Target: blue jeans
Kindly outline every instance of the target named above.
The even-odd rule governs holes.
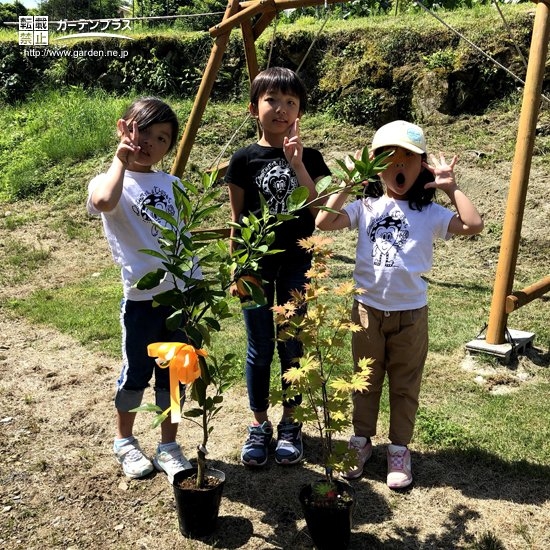
[[[278,306],[290,301],[292,290],[303,290],[304,286],[308,281],[306,273],[310,266],[309,260],[307,263],[282,265],[268,271],[264,270],[262,274],[264,281],[263,287],[267,301],[266,305],[253,309],[247,309],[243,310],[246,331],[248,340],[245,369],[250,409],[255,412],[263,412],[269,408],[270,369],[274,354],[276,344],[281,366],[281,381],[283,389],[288,387],[282,376],[289,368],[296,365],[292,360],[302,355],[302,344],[296,340],[276,343],[274,316],[271,309],[276,295]],[[300,404],[302,398],[298,397],[291,402],[284,402],[285,406],[292,406]]]

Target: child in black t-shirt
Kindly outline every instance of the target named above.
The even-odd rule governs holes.
[[[249,111],[261,124],[262,135],[259,141],[235,152],[231,159],[225,178],[228,184],[233,222],[239,223],[242,217],[259,210],[261,192],[273,214],[286,212],[286,200],[295,188],[302,186],[309,190],[309,202],[316,199],[315,183],[331,173],[320,152],[311,148],[304,148],[299,135],[299,118],[306,109],[307,94],[301,79],[290,69],[275,67],[259,73],[251,85]],[[298,245],[298,240],[311,236],[315,227],[316,207],[301,209],[294,220],[284,222],[275,228],[276,238],[271,247],[285,251],[265,258],[261,262],[261,274],[267,305],[243,311],[248,340],[246,362],[246,376],[250,407],[255,421],[248,427],[248,437],[242,449],[241,458],[244,465],[261,466],[266,464],[273,431],[268,415],[270,378],[270,367],[274,354],[276,337],[272,308],[276,297],[277,304],[282,305],[290,299],[292,290],[301,290],[308,281],[306,274],[311,264],[310,255]],[[293,420],[293,409],[300,402],[284,402],[282,419],[279,424],[275,459],[278,464],[295,464],[303,458],[301,424]],[[293,359],[302,355],[298,341],[276,342],[281,365],[281,375],[292,366]]]

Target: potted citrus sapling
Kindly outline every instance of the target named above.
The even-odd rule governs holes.
[[[231,373],[237,372],[233,354],[228,354],[219,360],[208,351],[223,320],[231,317],[229,288],[235,283],[242,298],[253,305],[265,303],[265,297],[255,275],[260,257],[279,252],[268,248],[274,239],[273,228],[284,221],[285,215],[271,216],[265,201],[257,215],[252,214],[243,220],[240,233],[234,239],[238,246],[232,254],[218,232],[202,229],[213,212],[219,209],[220,187],[216,185],[216,174],[203,174],[200,186],[187,181],[174,183],[175,214],[150,206],[151,211],[162,221],[156,223],[160,236],[160,250],[142,250],[161,259],[163,267],[144,276],[136,285],[141,289],[153,289],[165,278],[171,279],[173,283],[170,289],[153,297],[155,303],[171,307],[172,313],[167,320],[168,329],[181,331],[185,337],[183,342],[156,342],[147,347],[149,355],[156,358],[158,366],[170,369],[171,406],[163,411],[153,404],[146,404],[134,410],[156,413],[153,423],[156,427],[170,416],[171,422],[180,422],[180,384],[186,384],[193,406],[183,413],[183,417],[201,426],[201,440],[197,446],[196,467],[180,472],[174,478],[173,483],[181,533],[192,536],[208,534],[214,529],[218,512],[225,475],[221,472],[207,468],[207,445],[213,428],[212,421],[221,410],[224,392],[232,381]],[[207,492],[211,492],[213,502],[210,513],[204,510]]]
[[[172,312],[167,321],[168,329],[181,331],[184,337],[182,342],[157,342],[148,346],[149,355],[156,358],[158,366],[170,369],[170,407],[163,411],[153,404],[142,405],[135,411],[152,411],[156,414],[153,424],[158,425],[169,417],[172,422],[180,422],[182,417],[180,407],[180,384],[186,384],[186,392],[194,405],[183,413],[183,417],[198,424],[201,428],[194,468],[177,473],[172,483],[175,494],[181,532],[185,535],[198,536],[210,533],[215,527],[225,478],[225,473],[207,467],[208,441],[213,428],[211,423],[221,409],[224,391],[230,386],[233,356],[229,353],[219,360],[208,351],[214,336],[221,328],[221,321],[231,316],[227,290],[231,284],[229,265],[230,259],[227,245],[216,232],[199,230],[217,206],[217,199],[221,191],[215,184],[216,176],[204,174],[199,185],[177,181],[173,187],[176,211],[172,214],[150,206],[151,211],[162,221],[156,223],[160,236],[160,251],[146,250],[141,252],[157,256],[161,261],[163,267],[144,276],[136,285],[141,289],[153,289],[167,277],[174,283],[170,289],[154,296],[154,303],[171,307]],[[193,502],[190,512],[184,509],[189,502]],[[182,498],[181,491],[188,491]]]

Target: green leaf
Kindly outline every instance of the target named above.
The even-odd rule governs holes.
[[[315,186],[316,190],[319,195],[324,193],[332,184],[332,177],[330,176],[325,176],[315,184]]]
[[[309,191],[305,186],[300,186],[293,190],[291,194],[287,200],[287,208],[289,212],[293,212],[303,207],[306,203],[309,197]]]
[[[162,413],[162,409],[157,405],[152,403],[146,403],[148,404],[143,404],[140,406],[136,408],[130,410],[129,412],[157,412]]]
[[[147,206],[145,207],[153,213],[159,218],[165,221],[169,225],[173,227],[177,227],[177,222],[175,218],[170,214],[164,210],[151,206]]]
[[[202,378],[198,378],[192,383],[191,395],[194,400],[201,406],[203,405],[206,397],[206,389],[207,387],[205,383]]]
[[[203,414],[203,410],[199,408],[195,408],[185,411],[183,414],[184,417],[191,418],[198,418],[202,416]]]
[[[164,277],[167,272],[163,269],[157,269],[156,271],[148,273],[141,278],[134,286],[140,290],[148,290],[152,289],[156,287],[160,284]]]
[[[160,252],[155,250],[149,249],[140,249],[139,252],[158,258],[162,260],[166,260],[166,256]]]

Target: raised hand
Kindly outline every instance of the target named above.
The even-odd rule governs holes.
[[[124,119],[119,119],[117,122],[117,126],[118,134],[120,138],[120,142],[116,151],[116,155],[123,164],[127,166],[135,162],[141,149],[139,145],[139,131],[137,123],[133,120],[131,131],[127,123]]]
[[[454,168],[458,160],[457,155],[454,155],[450,163],[446,161],[444,154],[440,152],[439,155],[439,159],[433,154],[430,155],[432,166],[426,162],[422,163],[424,167],[430,171],[434,176],[434,181],[426,184],[424,188],[433,188],[440,189],[443,191],[448,191],[456,186]]]
[[[293,168],[297,163],[301,163],[302,161],[303,144],[300,138],[299,123],[299,118],[297,118],[290,128],[288,136],[284,136],[283,149],[286,159]]]

